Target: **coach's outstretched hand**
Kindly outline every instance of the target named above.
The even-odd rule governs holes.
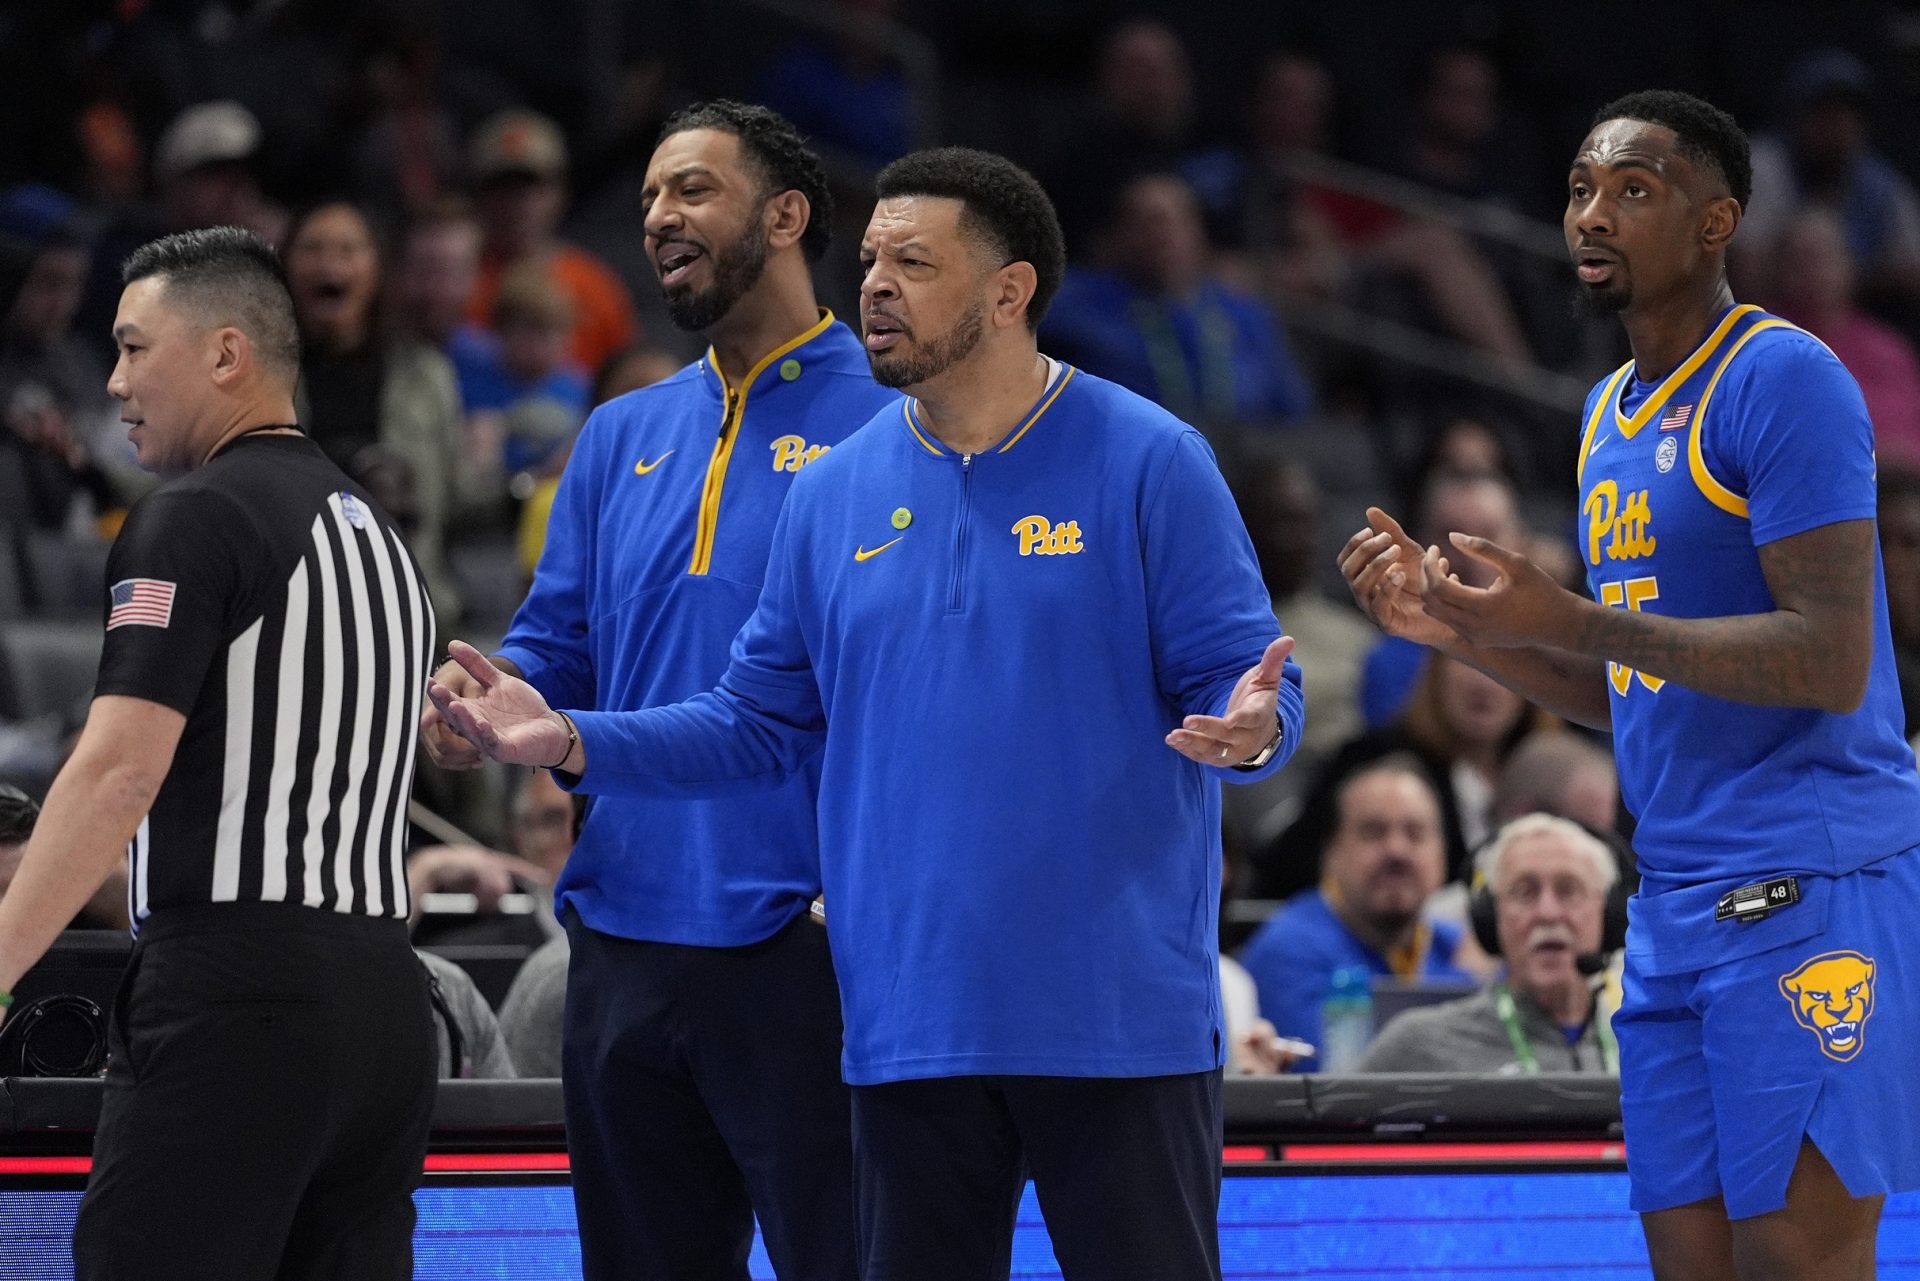
[[[530,684],[499,669],[474,647],[457,640],[449,643],[449,655],[479,685],[479,694],[464,698],[439,680],[429,680],[428,696],[448,726],[487,757],[506,763],[544,767],[564,763],[573,735],[563,715],[550,709],[543,697]]]
[[[1246,672],[1237,683],[1222,717],[1191,715],[1184,718],[1181,728],[1171,732],[1165,741],[1178,752],[1196,762],[1217,767],[1233,766],[1257,755],[1274,739],[1277,725],[1277,693],[1284,664],[1296,644],[1291,636],[1281,636],[1269,645],[1258,664]]]

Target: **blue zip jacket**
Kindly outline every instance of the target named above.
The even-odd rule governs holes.
[[[728,647],[760,595],[775,518],[797,473],[900,395],[874,384],[859,338],[825,312],[818,324],[762,359],[735,390],[724,385],[711,353],[661,383],[618,398],[594,412],[581,434],[559,487],[536,577],[500,651],[556,706],[633,709],[673,702],[711,688],[726,667]],[[593,929],[621,937],[704,946],[740,946],[768,937],[801,911],[820,889],[814,801],[818,762],[803,760],[778,788],[730,798],[693,800],[618,795],[596,801],[557,888],[557,906],[570,907]]]
[[[1219,778],[1252,781],[1275,771],[1298,741],[1305,716],[1299,669],[1289,661],[1281,689],[1284,747],[1262,771],[1240,774],[1192,763],[1163,742],[1186,713],[1222,714],[1234,686],[1278,633],[1247,535],[1204,438],[1156,406],[1112,384],[1068,369],[1001,445],[959,457],[917,423],[913,401],[887,409],[798,480],[775,533],[766,588],[717,689],[678,705],[635,714],[584,713],[575,718],[587,755],[584,791],[681,795],[803,769],[824,743],[819,812],[828,921],[845,1016],[844,1076],[852,1084],[968,1074],[1138,1076],[1209,1071],[1225,1061],[1216,948],[1221,868]]]

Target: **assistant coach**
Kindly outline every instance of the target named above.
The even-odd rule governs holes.
[[[433,1098],[434,1046],[425,978],[409,947],[403,854],[419,704],[433,649],[434,619],[415,564],[388,518],[293,425],[299,347],[283,272],[271,249],[250,233],[223,227],[155,240],[128,258],[114,335],[120,354],[110,381],[142,466],[168,479],[131,512],[108,562],[105,643],[95,698],[75,753],[55,782],[0,915],[0,990],[10,989],[126,850],[138,941],[112,1017],[110,1072],[74,1249],[78,1278],[410,1278],[413,1211]]]

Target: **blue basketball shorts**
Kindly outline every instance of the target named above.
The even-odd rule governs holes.
[[[1632,1207],[1646,1213],[1721,1195],[1730,1218],[1741,1219],[1781,1209],[1801,1143],[1810,1138],[1856,1197],[1920,1188],[1920,885],[1919,847],[1838,877],[1798,876],[1796,901],[1756,921],[1715,920],[1715,905],[1745,879],[1639,893],[1632,899],[1622,1006],[1613,1023],[1620,1049],[1622,1102]]]

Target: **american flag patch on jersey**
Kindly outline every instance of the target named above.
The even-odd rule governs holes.
[[[125,625],[146,625],[164,629],[169,626],[176,588],[173,582],[143,578],[134,578],[114,583],[110,589],[110,610],[106,625],[107,632]]]
[[[1694,407],[1692,403],[1678,406],[1669,411],[1659,422],[1659,431],[1672,431],[1684,428],[1689,420]]]

